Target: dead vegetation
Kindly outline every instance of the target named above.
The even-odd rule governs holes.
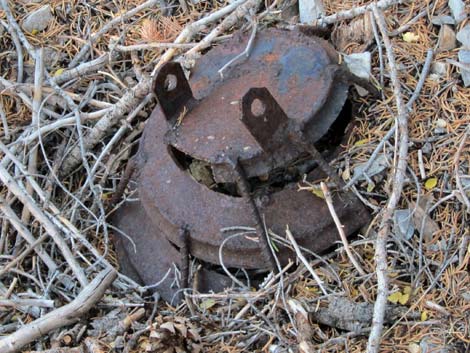
[[[469,65],[459,61],[459,53],[466,45],[440,36],[442,22],[456,17],[446,0],[379,1],[376,8],[368,1],[324,1],[325,15],[315,25],[330,25],[335,46],[341,54],[372,52],[371,81],[382,90],[380,99],[360,96],[353,88],[354,130],[342,155],[331,163],[349,187],[355,187],[374,216],[372,224],[348,244],[339,244],[331,253],[290,265],[268,278],[257,291],[236,286],[221,294],[185,293],[185,302],[176,308],[161,302],[145,288],[110,269],[118,266],[109,237],[116,232],[106,221],[110,203],[126,163],[155,103],[150,88],[153,74],[162,63],[175,58],[188,68],[205,50],[238,30],[276,26],[287,28],[296,23],[295,2],[255,0],[180,2],[167,3],[162,0],[98,1],[49,1],[53,18],[44,30],[27,32],[22,29],[24,19],[47,2],[0,1],[0,116],[1,120],[0,203],[1,220],[0,259],[0,352],[26,351],[73,352],[287,352],[291,351],[310,352],[467,352],[470,348],[469,202],[470,194],[470,89],[466,88],[461,75]],[[455,34],[470,24],[468,17],[449,27]],[[288,234],[270,234],[275,241],[289,243]],[[302,185],[306,191],[318,192],[318,188]]]

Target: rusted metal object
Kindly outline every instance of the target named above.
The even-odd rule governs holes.
[[[346,99],[349,82],[341,76],[336,53],[326,41],[297,32],[266,30],[258,34],[248,60],[225,70],[222,78],[217,71],[245,48],[248,37],[239,36],[207,53],[196,66],[188,83],[179,64],[170,63],[162,67],[156,78],[155,92],[159,102],[148,122],[136,158],[136,171],[134,178],[138,186],[139,204],[125,205],[113,219],[136,242],[137,252],[133,249],[130,242],[121,237],[117,245],[126,261],[125,267],[134,267],[135,271],[146,284],[152,284],[164,275],[172,262],[183,274],[183,283],[187,275],[184,252],[209,264],[219,264],[219,250],[226,237],[221,229],[241,226],[254,228],[259,238],[239,236],[225,242],[222,253],[225,266],[250,269],[276,269],[275,255],[284,264],[293,254],[285,247],[276,254],[272,253],[265,225],[275,233],[282,234],[288,224],[299,244],[315,252],[324,251],[340,238],[323,200],[307,192],[298,192],[296,183],[285,182],[282,186],[270,186],[269,175],[308,154],[324,171],[314,170],[313,174],[329,175],[337,183],[342,183],[313,144],[324,136],[340,112]],[[352,194],[343,192],[334,195],[335,208],[347,234],[351,234],[368,221],[368,212]],[[201,272],[200,282],[207,286],[201,290],[219,288],[227,279],[214,272]],[[174,272],[159,288],[166,300],[177,291],[171,284],[176,278]],[[196,165],[203,171],[201,177],[195,176]]]

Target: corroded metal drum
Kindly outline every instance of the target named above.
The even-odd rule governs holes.
[[[210,51],[201,58],[187,80],[179,63],[169,63],[162,67],[155,80],[155,92],[159,102],[148,121],[135,160],[137,167],[133,177],[140,201],[123,205],[113,217],[113,222],[131,238],[116,236],[116,247],[124,271],[149,285],[165,279],[156,289],[169,301],[179,286],[177,272],[187,266],[180,250],[208,264],[220,264],[221,257],[226,267],[253,269],[270,269],[273,254],[267,255],[263,244],[261,219],[269,230],[281,235],[288,225],[300,245],[315,252],[324,251],[340,238],[323,199],[307,192],[299,192],[296,179],[285,176],[303,161],[311,159],[306,146],[314,146],[328,131],[337,118],[346,100],[349,83],[340,75],[336,52],[326,41],[297,32],[268,29],[258,34],[248,57],[236,58],[246,48],[248,37],[241,34]],[[353,234],[369,219],[368,212],[356,198],[347,192],[334,193],[335,208],[347,234]],[[205,269],[199,275],[199,290],[219,290],[230,284],[228,278],[214,271]],[[236,229],[249,226],[255,230],[250,234],[233,237],[227,241],[227,229]],[[275,255],[285,263],[293,253],[281,246]],[[311,168],[298,169],[304,172],[320,175],[311,162]]]

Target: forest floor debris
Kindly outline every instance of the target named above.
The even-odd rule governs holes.
[[[379,1],[323,0],[324,15],[314,23],[327,28],[340,55],[371,53],[371,82],[382,89],[377,100],[351,90],[353,130],[342,154],[331,163],[348,187],[352,187],[375,216],[370,226],[349,242],[339,244],[329,253],[287,265],[282,271],[267,278],[257,291],[234,287],[223,293],[186,292],[184,303],[174,308],[131,280],[110,269],[118,266],[110,239],[117,232],[106,222],[109,202],[155,102],[150,90],[153,74],[162,63],[174,59],[189,69],[206,48],[230,37],[235,30],[252,31],[252,26],[290,28],[299,21],[295,1],[222,0],[200,1],[129,0],[124,2],[55,0],[47,2],[52,16],[45,27],[29,29],[23,27],[28,17],[45,7],[46,1],[25,2],[0,0],[0,138],[0,175],[1,179],[0,204],[0,351],[93,352],[247,352],[288,352],[292,351],[365,352],[370,333],[375,341],[369,352],[464,352],[470,350],[470,274],[470,231],[468,225],[470,205],[470,94],[466,34],[470,25],[468,5],[459,0]],[[333,325],[323,318],[336,300],[347,305],[352,316],[360,308],[368,315],[356,331],[351,325]],[[411,216],[412,233],[405,236],[393,225],[394,210]],[[92,288],[98,288],[91,307],[75,308]],[[80,313],[71,319],[50,320],[70,308]],[[391,319],[382,305],[377,308],[377,298],[400,313]],[[394,206],[384,224],[383,212],[394,190]],[[385,322],[368,322],[374,305]],[[319,192],[319,185],[301,185],[302,192]],[[287,234],[270,234],[275,241],[289,243]],[[394,179],[401,158],[401,189]],[[398,115],[407,115],[407,126],[395,124]],[[404,100],[399,111],[395,102],[397,98]],[[377,272],[382,278],[381,287],[377,285]],[[389,62],[395,72],[391,76]],[[376,259],[382,267],[377,271]],[[48,329],[42,330],[44,320]]]

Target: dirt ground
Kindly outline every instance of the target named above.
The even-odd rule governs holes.
[[[290,31],[300,24],[298,1],[266,0],[215,1],[211,0],[56,0],[50,1],[0,0],[0,230],[0,352],[229,352],[411,352],[470,352],[470,223],[470,88],[470,7],[458,1],[435,0],[399,1],[325,0],[319,19],[308,24],[335,46],[340,63],[346,63],[357,54],[370,53],[370,65],[361,65],[378,96],[355,86],[350,87],[351,116],[350,130],[338,156],[329,162],[332,169],[359,198],[371,214],[371,222],[346,243],[338,242],[326,253],[288,264],[278,275],[269,277],[259,289],[234,286],[220,293],[185,292],[183,302],[174,307],[125,276],[120,275],[116,252],[110,239],[117,234],[107,220],[117,188],[156,101],[151,88],[154,74],[164,63],[175,59],[189,72],[201,55],[239,31],[254,34],[272,26]],[[324,198],[319,184],[298,182],[300,191]],[[271,234],[273,241],[293,246],[285,234]],[[124,199],[136,196],[125,189]]]

